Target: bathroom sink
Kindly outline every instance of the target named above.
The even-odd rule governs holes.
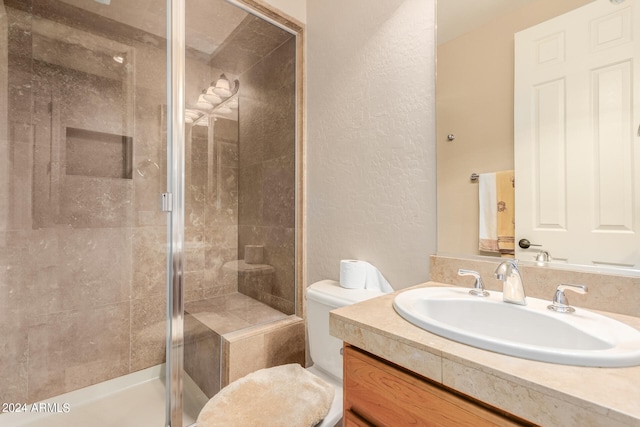
[[[502,302],[502,292],[490,291],[490,296],[482,298],[468,294],[469,289],[450,287],[429,287],[410,290],[398,294],[394,300],[394,307],[398,314],[411,323],[430,332],[461,343],[504,354],[529,359],[559,364],[596,367],[623,367],[640,365],[640,331],[613,319],[584,309],[576,308],[575,313],[559,313],[546,309],[551,302],[528,297],[526,307]]]

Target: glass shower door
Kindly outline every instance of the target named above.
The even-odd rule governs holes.
[[[264,366],[304,360],[304,328],[296,307],[296,127],[295,36],[223,0],[207,0],[204,9],[183,0],[0,0],[0,351],[0,403],[14,403],[12,413],[0,413],[0,427],[100,425],[189,427],[209,397],[235,378]],[[198,107],[200,94],[220,81],[219,101],[210,93],[211,109]],[[252,346],[254,340],[265,341],[265,349]],[[247,364],[238,354],[261,364]]]
[[[167,0],[124,1],[56,0],[0,0],[0,350],[0,402],[19,404],[0,416],[0,426],[139,425],[166,425],[164,364],[166,359],[167,265],[177,249],[167,239],[169,214],[160,210],[160,195],[167,192],[167,165],[172,163],[171,133],[172,109],[167,107],[171,76],[167,71]]]

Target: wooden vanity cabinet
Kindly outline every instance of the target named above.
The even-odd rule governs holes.
[[[386,426],[390,427],[411,426],[467,426],[472,427],[495,426],[529,426],[534,425],[518,419],[446,388],[441,385],[349,345],[344,346],[344,427],[357,427]]]

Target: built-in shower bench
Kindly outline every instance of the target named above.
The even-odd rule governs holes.
[[[185,343],[184,358],[185,370],[206,395],[211,397],[227,384],[255,370],[287,363],[299,363],[304,365],[304,353],[305,343],[304,322],[300,317],[285,314],[253,298],[238,292],[185,303]]]

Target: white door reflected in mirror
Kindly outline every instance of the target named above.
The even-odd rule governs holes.
[[[632,25],[640,22],[640,4],[628,1],[618,5],[606,0],[599,0],[516,34],[514,115],[516,187],[516,238],[526,238],[541,245],[553,258],[554,262],[640,268],[640,138],[636,132],[640,110],[640,43]],[[516,246],[516,257],[525,258],[531,254]]]

